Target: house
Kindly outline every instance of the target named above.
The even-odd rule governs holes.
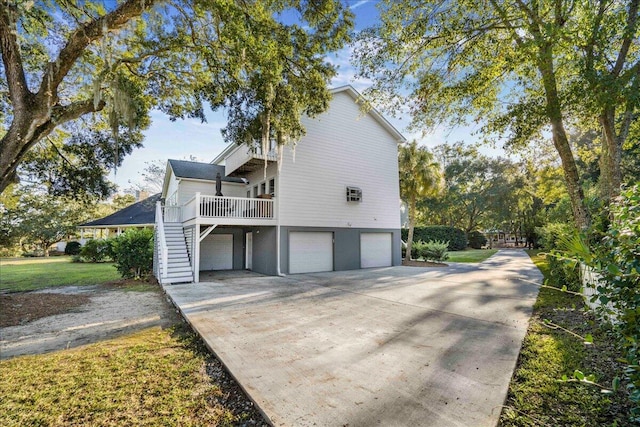
[[[111,235],[117,235],[131,228],[153,228],[155,225],[155,213],[156,205],[160,200],[162,194],[158,193],[139,201],[105,217],[82,224],[77,227],[81,230],[81,243],[84,243],[86,234],[94,238],[101,237],[108,237]]]
[[[162,195],[165,204],[157,203],[155,269],[156,275],[162,283],[199,282],[199,271],[213,270],[248,269],[267,275],[306,273],[401,265],[400,210],[397,145],[406,139],[374,109],[363,115],[357,103],[361,96],[349,85],[332,90],[333,98],[327,111],[314,119],[303,118],[307,133],[293,148],[285,147],[279,156],[273,146],[268,153],[242,145],[230,145],[210,163],[168,160]]]

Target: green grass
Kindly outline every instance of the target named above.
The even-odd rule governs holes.
[[[0,260],[0,291],[29,291],[58,286],[79,285],[77,286],[92,285],[119,279],[120,277],[117,271],[111,263],[72,263],[70,257],[54,257],[50,258],[35,258]]]
[[[500,426],[595,426],[628,425],[625,406],[625,397],[623,391],[610,396],[601,393],[600,388],[583,384],[557,381],[565,375],[571,378],[575,370],[595,374],[598,383],[608,386],[620,367],[615,365],[615,343],[605,330],[599,329],[591,314],[583,312],[583,303],[580,297],[547,288],[541,288],[521,351],[517,367],[512,378],[506,403],[500,419]],[[590,332],[594,337],[594,345],[588,347],[579,339],[558,329],[552,329],[545,325],[545,319],[583,336]],[[550,274],[546,260],[536,251],[528,251],[535,264],[548,279]]]
[[[71,425],[132,425],[145,426],[168,425],[197,426],[204,425],[234,425],[242,416],[236,416],[219,402],[223,394],[219,387],[208,377],[205,367],[208,356],[192,334],[182,330],[152,328],[133,335],[73,349],[41,355],[20,357],[0,362],[0,425],[8,427],[30,425],[66,426]]]
[[[454,251],[448,252],[449,256],[450,257],[446,260],[450,262],[473,263],[481,262],[485,260],[496,253],[498,249],[469,249],[462,251]]]

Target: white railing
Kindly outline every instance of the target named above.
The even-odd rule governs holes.
[[[182,208],[182,217],[183,221],[195,218],[197,216],[198,212],[197,206],[199,205],[199,201],[200,193],[197,193],[196,195],[186,202],[186,203]]]
[[[246,219],[274,219],[274,207],[273,200],[269,199],[233,197],[214,196],[200,195],[199,214],[202,217]]]
[[[264,160],[266,156],[262,154],[260,149],[255,152],[251,150],[251,148],[246,145],[241,145],[228,156],[225,159],[225,174],[229,175],[234,171],[252,159],[259,159]],[[272,161],[277,161],[277,154],[275,149],[268,152],[266,155],[267,160]]]
[[[162,269],[161,278],[165,280],[167,276],[168,264],[168,249],[165,236],[164,229],[163,215],[162,208],[162,204],[159,200],[156,205],[156,222],[158,241],[159,239],[158,245],[160,252],[159,257],[162,261],[161,265]]]
[[[182,220],[182,208],[179,206],[173,206],[165,205],[164,210],[164,221],[167,222],[181,222]]]

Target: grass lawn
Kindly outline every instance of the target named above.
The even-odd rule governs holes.
[[[450,262],[473,263],[481,262],[485,260],[497,252],[497,249],[469,249],[462,251],[454,251],[448,252],[449,256],[450,257],[446,260]]]
[[[41,355],[25,356],[0,362],[0,426],[45,425],[56,426],[79,425],[138,425],[145,426],[168,425],[197,426],[204,425],[236,425],[243,415],[235,415],[218,401],[223,394],[206,373],[207,353],[193,335],[178,325],[171,329],[152,328],[133,335],[73,349]]]
[[[119,279],[120,275],[111,263],[71,263],[71,257],[53,257],[49,258],[0,259],[0,291],[28,291],[57,286],[80,285],[92,285]]]
[[[596,375],[596,382],[608,388],[614,376],[620,372],[621,365],[616,362],[615,341],[596,322],[591,314],[585,312],[581,297],[546,288],[541,288],[521,351],[517,366],[511,381],[508,395],[500,422],[500,426],[629,426],[627,401],[622,387],[613,395],[602,394],[598,387],[577,383],[558,382],[564,374],[571,378],[575,370]],[[545,326],[545,319],[581,335],[593,334],[594,344],[588,347],[580,340],[563,331]],[[534,262],[548,279],[549,271],[546,260],[536,251],[528,251]]]

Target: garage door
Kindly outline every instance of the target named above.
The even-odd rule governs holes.
[[[200,270],[228,270],[233,269],[233,234],[210,234],[201,242],[200,253]]]
[[[380,267],[392,266],[392,233],[361,233],[360,238],[361,268]]]
[[[333,232],[291,232],[289,235],[289,271],[291,274],[333,271]]]

